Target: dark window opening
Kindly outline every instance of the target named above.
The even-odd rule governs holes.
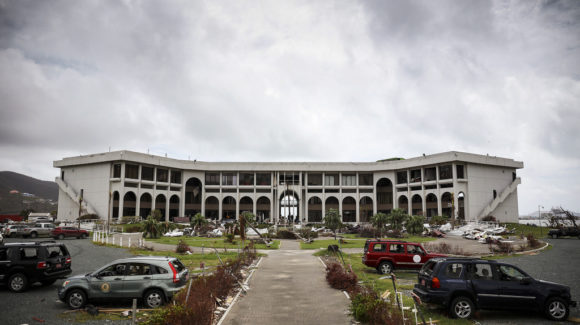
[[[308,176],[308,185],[311,186],[322,186],[322,174],[320,173],[309,173]]]
[[[445,179],[451,179],[452,177],[452,165],[445,165],[443,166],[439,166],[439,178],[440,180]]]
[[[464,169],[464,165],[456,165],[456,171],[458,180],[459,179],[464,179],[465,177]]]
[[[407,171],[401,171],[397,172],[397,184],[406,184],[407,182]]]
[[[359,174],[359,185],[362,186],[372,186],[373,184],[373,174]]]
[[[339,178],[337,173],[326,173],[324,176],[324,185],[327,186],[338,186],[339,184]]]
[[[121,164],[114,164],[113,167],[113,178],[120,178],[121,176]],[[64,180],[64,173],[63,171],[63,177],[62,177]]]
[[[240,185],[251,186],[255,185],[254,184],[254,174],[252,173],[240,173]]]
[[[168,170],[166,169],[157,169],[157,182],[168,182]]]
[[[257,173],[256,176],[256,185],[263,186],[267,186],[271,185],[271,174],[269,173]]]
[[[154,179],[154,168],[152,167],[148,167],[142,166],[142,172],[141,179],[144,180],[153,181]]]
[[[431,167],[429,168],[425,168],[424,171],[424,181],[435,181],[436,179],[436,167]]]
[[[171,183],[177,184],[181,184],[181,180],[182,176],[181,171],[177,171],[173,170],[171,172]]]
[[[219,173],[206,173],[205,176],[205,184],[208,185],[220,185],[220,180]]]
[[[420,182],[421,182],[421,171],[420,169],[410,170],[410,175],[411,183]]]
[[[494,200],[497,196],[497,192],[494,188],[493,193],[493,198]]]
[[[136,165],[127,164],[125,167],[125,177],[127,178],[134,179],[138,179],[139,177],[139,167],[140,166]]]
[[[227,185],[231,186],[238,185],[237,178],[237,173],[222,173],[222,185]]]

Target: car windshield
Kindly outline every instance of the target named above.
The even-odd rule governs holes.
[[[172,264],[178,273],[184,270],[185,268],[185,266],[177,259],[171,261]]]

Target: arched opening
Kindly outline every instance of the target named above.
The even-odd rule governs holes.
[[[187,180],[185,187],[185,208],[184,215],[190,217],[194,216],[196,214],[201,212],[202,194],[202,185],[201,181],[197,178],[194,177]]]
[[[356,201],[354,198],[350,197],[346,197],[343,199],[342,206],[342,218],[343,222],[356,222]]]
[[[253,213],[253,201],[249,196],[248,198],[247,196],[240,199],[239,211],[239,215],[246,211],[252,213]]]
[[[123,206],[123,216],[136,216],[136,195],[132,192],[127,192],[124,196],[123,201],[124,199]]]
[[[236,220],[236,201],[233,197],[229,196],[223,199],[222,204],[222,219],[226,220]]]
[[[423,215],[422,199],[420,195],[416,194],[412,197],[412,215]]]
[[[448,217],[452,217],[453,206],[452,201],[452,197],[451,193],[447,192],[446,192],[441,196],[442,214],[443,215]]]
[[[322,200],[318,197],[311,197],[308,201],[308,221],[311,222],[322,222]]]
[[[151,215],[152,203],[152,198],[151,194],[147,193],[143,193],[140,199],[140,209],[139,216],[144,219]]]
[[[113,194],[113,213],[112,218],[114,219],[118,219],[119,217],[119,206],[120,196],[119,192],[115,191]]]
[[[287,220],[289,222],[300,222],[299,209],[298,210],[299,205],[298,196],[294,191],[288,190],[284,191],[280,197],[280,215],[283,220]]]
[[[271,217],[270,213],[271,205],[270,199],[267,197],[261,197],[257,200],[256,205],[256,217],[258,221],[263,222],[270,222],[270,217]]]
[[[466,220],[465,219],[465,195],[463,192],[459,192],[458,195],[458,219]]]
[[[427,219],[429,219],[438,214],[438,204],[436,195],[432,193],[429,193],[426,197],[426,215]]]
[[[370,222],[370,220],[373,214],[373,203],[372,198],[365,196],[360,199],[359,204],[359,208],[360,222]]]
[[[340,211],[339,208],[339,200],[335,197],[328,197],[325,202],[325,211],[324,215],[326,215],[330,209],[334,209],[338,211]]]
[[[219,219],[219,200],[215,197],[211,196],[206,198],[205,203],[205,217],[211,220],[215,220]]]
[[[160,211],[161,213],[161,221],[163,221],[165,220],[166,212],[166,198],[164,195],[160,194],[156,197],[155,202],[155,209]]]
[[[377,213],[381,212],[386,214],[390,213],[393,207],[393,186],[391,181],[387,178],[381,178],[377,183],[376,187]]]
[[[398,205],[399,209],[403,210],[405,213],[409,213],[408,210],[409,212],[408,198],[404,195],[403,195],[399,197],[398,201]]]
[[[177,195],[173,195],[170,199],[169,217],[169,221],[172,221],[173,223],[174,217],[179,217],[179,198]]]

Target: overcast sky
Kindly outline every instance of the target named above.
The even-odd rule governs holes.
[[[211,161],[372,161],[392,157],[411,157],[454,150],[505,157],[524,162],[518,194],[521,215],[537,210],[538,204],[580,210],[580,1],[310,1],[116,1],[48,1],[0,0],[0,170],[14,171],[49,181],[59,174],[51,162],[71,156],[125,149],[183,159]]]

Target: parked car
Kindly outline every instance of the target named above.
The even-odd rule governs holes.
[[[143,304],[149,308],[155,308],[160,306],[171,299],[175,293],[185,286],[189,278],[189,272],[178,258],[171,257],[148,256],[150,257],[135,257],[116,260],[91,273],[71,277],[64,281],[58,292],[59,299],[68,304],[70,308],[75,309],[82,308],[88,301],[118,299],[128,299],[135,298],[142,299]]]
[[[391,273],[393,269],[397,268],[414,269],[420,269],[425,262],[435,257],[441,257],[447,255],[429,253],[420,243],[416,243],[397,240],[367,240],[365,244],[364,253],[361,262],[367,266],[376,268],[379,273],[383,274],[387,274]]]
[[[4,229],[4,233],[5,237],[9,238],[12,237],[23,236],[26,225],[23,225],[20,224],[16,225],[9,225]]]
[[[555,239],[560,237],[567,236],[572,236],[576,237],[577,236],[580,240],[580,228],[576,227],[563,227],[565,228],[553,229],[549,230],[548,235],[549,236]]]
[[[22,236],[27,237],[36,238],[40,236],[50,236],[51,232],[55,227],[55,225],[51,223],[37,223],[32,226],[26,226],[23,230]]]
[[[57,279],[66,278],[71,272],[71,257],[65,245],[57,243],[53,241],[45,241],[41,242],[21,242],[5,243],[0,246],[0,282],[6,283],[11,291],[18,292],[23,292],[33,283],[40,282],[44,285],[52,285]]]
[[[60,239],[61,240],[65,238],[66,237],[74,237],[78,239],[84,239],[88,237],[89,235],[88,231],[74,227],[55,227],[51,232],[50,236],[56,239]]]
[[[424,264],[418,275],[418,282],[412,291],[420,297],[421,301],[448,307],[451,315],[458,318],[470,318],[477,309],[534,310],[542,310],[548,318],[559,321],[566,320],[569,314],[569,306],[576,306],[576,302],[571,300],[570,288],[560,284],[534,279],[516,266],[491,260],[486,260],[463,258],[435,258]]]

